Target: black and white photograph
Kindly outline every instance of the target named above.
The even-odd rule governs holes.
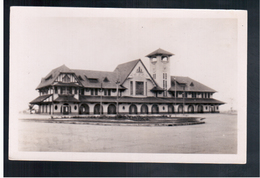
[[[60,7],[10,7],[10,72],[9,113],[9,160],[62,161],[133,162],[184,163],[207,163],[246,164],[247,120],[246,116],[247,104],[247,10],[207,10],[161,9],[72,8]]]

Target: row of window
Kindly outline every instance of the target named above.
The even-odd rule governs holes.
[[[80,92],[81,95],[85,95],[85,91],[88,92],[90,91],[90,95],[98,95],[98,92],[101,92],[101,89],[96,89],[98,88],[94,89],[81,89]],[[105,96],[111,96],[111,92],[115,93],[116,91],[116,89],[102,89],[103,92]]]
[[[192,98],[197,98],[199,94],[200,97],[198,98],[211,98],[209,97],[213,94],[209,93],[206,93],[194,92],[185,92],[185,97],[186,99],[188,95],[191,95]],[[178,99],[179,95],[183,96],[183,92],[177,91],[176,94]],[[175,97],[175,92],[171,92],[173,97]]]
[[[58,87],[55,87],[54,86],[55,94],[73,94],[72,91],[73,90],[74,90],[74,94],[77,94],[77,88],[75,87],[59,87],[60,88],[60,92],[58,92]],[[91,95],[98,95],[98,92],[100,92],[100,89],[86,89],[82,88],[81,90],[80,88],[80,93],[81,95],[85,95],[85,91],[88,92],[90,92]],[[104,95],[107,96],[111,96],[111,92],[115,93],[116,91],[116,89],[103,89]]]
[[[77,88],[75,87],[59,87],[60,89],[60,93],[58,93],[58,87],[54,87],[55,94],[72,94],[72,88],[74,90],[74,94],[77,94]]]

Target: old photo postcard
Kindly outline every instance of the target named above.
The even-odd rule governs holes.
[[[246,164],[247,126],[247,11],[239,10],[199,10],[177,9],[138,9],[92,8],[30,7],[10,7],[10,70],[9,127],[9,160],[120,162],[196,163]]]

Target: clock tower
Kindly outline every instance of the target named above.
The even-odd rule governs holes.
[[[163,88],[164,92],[162,96],[167,97],[167,91],[171,86],[170,66],[170,57],[175,55],[160,48],[155,51],[151,53],[146,56],[147,57],[150,59],[150,74],[151,74],[153,78],[160,87]]]

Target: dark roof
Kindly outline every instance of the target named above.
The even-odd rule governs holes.
[[[126,89],[122,85],[132,71],[139,61],[142,63],[143,62],[139,59],[121,64],[119,64],[113,72],[103,71],[82,70],[74,69],[70,69],[64,65],[61,66],[52,70],[46,77],[42,79],[41,83],[38,85],[37,89],[47,86],[52,85],[61,85],[59,86],[65,85],[78,86],[74,84],[60,84],[62,83],[53,84],[53,83],[60,73],[73,73],[77,77],[83,80],[78,79],[81,85],[87,88],[100,88],[102,83],[102,88],[112,89],[116,89],[117,86],[116,83],[118,80],[120,82],[119,89]],[[171,86],[168,91],[175,91],[175,85],[174,78],[176,78],[176,84],[177,82],[176,89],[178,91],[182,91],[185,85],[185,91],[204,92],[216,92],[216,91],[188,77],[175,76],[171,76]],[[150,91],[162,91],[162,90],[150,75],[149,71],[147,71],[151,78],[155,84],[155,87]],[[143,67],[147,70],[145,66]],[[158,50],[161,52],[161,49]]]
[[[156,86],[152,88],[151,91],[164,91],[161,87],[157,86]]]
[[[72,73],[72,72],[67,66],[63,65],[59,67],[54,69],[47,75],[45,76],[47,77],[42,78],[41,82],[37,87],[36,89],[38,89],[52,84],[58,76],[59,74],[63,72]]]
[[[47,95],[43,95],[36,98],[32,101],[31,100],[30,104],[35,104],[40,103],[52,95],[53,94],[49,94]]]
[[[56,102],[80,102],[80,101],[73,97],[74,96],[68,95],[59,95],[59,97],[53,101]]]
[[[158,49],[147,55],[145,56],[148,57],[153,57],[157,55],[168,56],[170,56],[175,55],[169,52],[159,48],[160,49]]]
[[[124,96],[126,97],[119,97],[118,100],[119,103],[137,103],[135,104],[142,103],[153,103],[162,104],[166,103],[171,104],[177,103],[178,104],[182,104],[183,102],[183,98],[167,98],[147,97],[143,97],[145,98],[137,97],[128,97]],[[211,98],[185,98],[184,101],[187,104],[224,104],[224,102]],[[97,103],[101,102],[101,97],[99,96],[83,96],[81,95],[79,99],[82,102],[90,102]],[[105,103],[109,102],[110,103],[116,103],[116,97],[110,96],[103,96],[102,98],[102,102]]]
[[[118,65],[114,71],[114,73],[115,73],[119,72],[118,73],[119,80],[121,84],[125,81],[128,76],[132,71],[135,66],[136,66],[139,61],[140,61],[142,60],[138,59],[136,60],[135,60],[121,64]]]
[[[175,82],[174,77],[176,80],[176,91],[183,91],[183,87],[185,83],[185,91],[203,92],[216,92],[215,90],[202,84],[199,82],[188,77],[176,76],[171,76],[171,86],[169,90],[170,91],[175,91]]]
[[[185,104],[224,104],[224,102],[211,98],[185,98],[184,101]],[[174,104],[175,102],[179,104],[183,103],[183,98],[162,98],[164,99],[166,103],[170,103]]]
[[[75,69],[73,70],[78,77],[79,77],[80,75],[83,80],[80,80],[83,86],[89,88],[101,88],[101,82],[102,84],[102,88],[112,89],[116,89],[117,73],[115,72],[101,71],[83,70],[79,70]],[[119,89],[123,89],[123,87],[119,86]]]

